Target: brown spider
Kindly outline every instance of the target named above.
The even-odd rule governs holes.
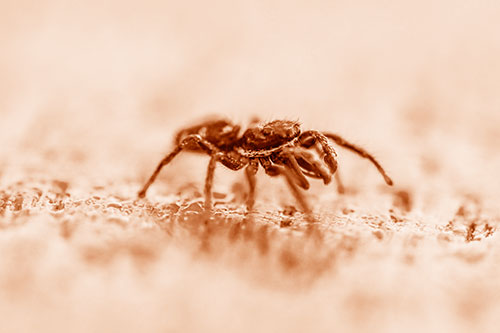
[[[165,156],[142,189],[137,193],[140,198],[144,197],[148,188],[154,181],[161,169],[183,150],[193,152],[205,153],[211,156],[208,166],[204,190],[205,198],[205,207],[208,211],[212,208],[211,193],[215,168],[217,161],[232,170],[238,170],[246,166],[245,172],[249,185],[249,193],[247,201],[247,207],[250,212],[253,208],[255,200],[256,173],[260,164],[269,176],[284,176],[294,196],[305,213],[310,215],[311,211],[305,198],[299,188],[308,189],[309,183],[306,177],[321,179],[327,185],[331,180],[331,176],[337,171],[337,154],[328,139],[333,140],[337,144],[354,152],[362,157],[371,161],[381,174],[388,186],[394,183],[374,157],[362,148],[348,142],[338,135],[311,130],[302,132],[297,121],[277,120],[262,124],[254,123],[239,137],[240,127],[224,119],[215,119],[205,121],[197,125],[180,130],[175,137],[175,148],[171,153]],[[323,162],[310,151],[312,147],[323,158]],[[339,192],[343,192],[343,188],[337,176]]]

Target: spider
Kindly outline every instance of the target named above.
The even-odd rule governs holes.
[[[330,183],[332,175],[336,175],[339,193],[344,191],[337,172],[337,155],[329,140],[369,160],[378,170],[388,185],[392,186],[393,182],[375,158],[364,149],[349,142],[335,134],[313,130],[302,131],[300,125],[297,121],[277,120],[265,123],[253,122],[240,137],[241,127],[226,119],[210,119],[193,126],[182,129],[175,135],[175,148],[162,159],[149,179],[138,193],[139,198],[144,198],[149,187],[155,180],[161,169],[168,164],[182,151],[210,154],[204,189],[205,203],[205,210],[212,210],[212,200],[211,191],[213,183],[214,172],[217,162],[232,170],[239,170],[245,167],[245,172],[249,187],[249,191],[246,204],[248,211],[253,211],[255,200],[256,174],[260,164],[263,168],[266,174],[273,177],[283,176],[303,212],[311,216],[311,210],[307,201],[300,188],[307,190],[310,185],[307,177],[311,178],[322,179],[325,185]]]

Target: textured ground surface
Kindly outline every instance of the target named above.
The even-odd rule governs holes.
[[[500,177],[500,94],[498,5],[465,1],[376,3],[368,1],[329,1],[292,5],[280,1],[238,5],[231,1],[219,1],[208,6],[194,1],[183,4],[148,1],[139,3],[89,1],[77,6],[55,1],[0,2],[0,313],[1,332],[85,332],[224,331],[228,332],[437,331],[461,332],[498,330],[500,307]],[[215,211],[210,217],[202,213],[202,194],[207,157],[183,154],[164,170],[144,200],[136,200],[136,193],[171,144],[174,130],[211,113],[219,113],[243,124],[256,115],[265,120],[278,118],[301,119],[304,128],[335,131],[374,152],[393,178],[396,186],[388,188],[371,164],[339,149],[340,171],[349,191],[340,197],[333,187],[314,181],[308,195],[318,221],[311,232],[283,181],[258,174],[257,213],[252,224],[244,220],[245,176],[218,167],[215,182]]]

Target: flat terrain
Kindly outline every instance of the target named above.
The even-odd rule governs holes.
[[[472,332],[497,332],[500,322],[500,177],[500,83],[500,43],[496,19],[500,6],[455,1],[385,4],[345,1],[290,4],[286,2],[247,4],[221,1],[209,6],[195,1],[183,4],[149,1],[139,4],[89,1],[74,7],[55,1],[0,3],[0,296],[1,332],[334,332]],[[340,134],[374,153],[394,180],[394,187],[388,187],[370,163],[339,147],[339,171],[348,191],[340,196],[334,187],[315,180],[306,193],[317,221],[310,227],[284,182],[259,172],[256,211],[251,221],[245,214],[246,184],[243,172],[232,172],[221,166],[216,169],[213,214],[203,213],[203,185],[208,157],[183,153],[164,169],[144,200],[135,195],[162,157],[171,150],[175,131],[211,114],[220,114],[246,126],[254,116],[264,119],[300,119],[304,129],[328,130]]]

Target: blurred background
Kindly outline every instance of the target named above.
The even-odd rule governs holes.
[[[500,3],[496,1],[324,1],[151,1],[96,1],[74,2],[51,0],[0,0],[0,140],[0,183],[6,184],[23,178],[53,175],[68,179],[74,176],[98,181],[123,179],[141,183],[169,148],[175,130],[210,114],[221,114],[244,124],[255,115],[264,120],[279,118],[299,119],[305,128],[334,131],[374,152],[394,178],[398,186],[422,190],[428,202],[441,197],[440,190],[449,189],[454,193],[470,193],[488,198],[499,195],[500,89]],[[346,182],[370,186],[381,181],[375,171],[349,154],[342,154]],[[185,172],[203,180],[203,174],[188,167]],[[193,166],[192,160],[187,157],[178,163]]]

